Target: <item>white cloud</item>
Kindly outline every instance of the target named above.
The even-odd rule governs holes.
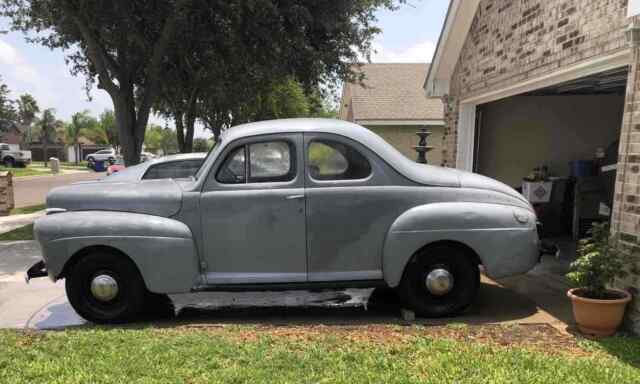
[[[408,47],[401,49],[392,49],[384,47],[380,42],[374,42],[372,48],[371,61],[374,63],[388,63],[392,62],[397,63],[428,62],[430,62],[435,52],[436,46],[434,42],[428,40],[418,42]]]
[[[15,65],[18,60],[18,54],[14,47],[0,39],[0,63],[10,65]]]

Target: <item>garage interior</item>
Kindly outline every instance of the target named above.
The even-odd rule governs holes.
[[[499,180],[521,191],[533,203],[542,226],[541,237],[557,244],[572,244],[565,252],[570,259],[574,256],[575,240],[585,236],[592,223],[609,220],[613,199],[619,139],[623,115],[628,68],[622,67],[478,106],[476,122],[474,171]]]

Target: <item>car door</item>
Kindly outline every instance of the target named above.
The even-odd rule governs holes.
[[[305,282],[307,273],[306,250],[304,173],[304,158],[302,148],[302,134],[276,134],[244,138],[228,144],[216,161],[209,175],[200,199],[201,221],[205,266],[207,271],[206,278],[208,284],[245,284]]]
[[[309,281],[338,281],[377,280],[382,278],[382,247],[388,229],[401,210],[399,194],[393,190],[393,171],[371,151],[357,142],[342,136],[323,133],[304,133],[306,160],[305,180],[307,203],[307,223],[308,275]]]

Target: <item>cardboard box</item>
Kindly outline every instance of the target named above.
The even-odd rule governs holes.
[[[553,183],[551,181],[539,182],[535,182],[523,181],[522,188],[522,192],[526,199],[533,203],[547,203],[550,201]]]

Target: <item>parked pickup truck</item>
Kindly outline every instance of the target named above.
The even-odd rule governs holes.
[[[25,150],[20,150],[18,145],[12,145],[4,143],[0,143],[0,158],[3,164],[7,167],[21,166],[25,166],[31,163],[32,158],[31,151]]]

